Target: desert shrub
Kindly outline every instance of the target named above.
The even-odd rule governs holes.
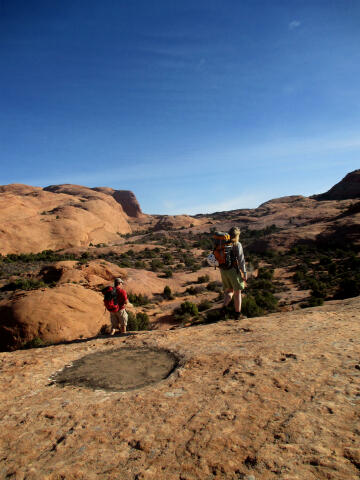
[[[129,310],[128,315],[128,321],[127,330],[130,331],[148,330],[150,329],[150,325],[149,318],[147,314],[143,312],[139,312],[136,314]]]
[[[204,274],[206,275],[200,276],[199,277],[198,276],[197,283],[204,283],[209,282],[210,278],[208,274]]]
[[[262,291],[260,292],[255,294],[255,301],[258,306],[262,309],[266,311],[272,311],[276,310],[277,305],[278,301],[276,297],[269,291]]]
[[[25,291],[40,289],[40,288],[44,288],[48,286],[46,283],[41,280],[34,279],[30,278],[22,278],[8,284],[1,288],[4,291],[27,290]]]
[[[128,293],[128,300],[135,306],[141,306],[150,303],[150,300],[148,296],[146,295],[140,294]]]
[[[211,308],[212,304],[209,300],[205,300],[198,304],[198,311],[201,312],[210,308]]]
[[[40,337],[36,337],[31,340],[23,344],[21,348],[24,349],[38,348],[46,346],[46,342],[44,342]]]
[[[166,278],[171,278],[173,277],[173,273],[172,270],[169,269],[165,269],[163,272],[163,276]]]
[[[270,280],[273,278],[274,273],[274,269],[270,269],[262,267],[263,268],[259,268],[258,275],[257,279]]]
[[[224,317],[220,311],[221,310],[215,309],[217,310],[210,310],[210,311],[206,313],[205,321],[208,323],[212,323],[224,319]]]
[[[150,323],[148,315],[144,312],[138,312],[136,315],[137,324],[138,326],[138,330],[149,330],[150,328]]]
[[[116,263],[122,268],[131,268],[132,264],[132,263],[129,259],[125,258],[120,258],[122,259],[118,262]]]
[[[175,313],[182,314],[191,314],[189,315],[194,316],[198,315],[198,310],[197,305],[191,302],[187,301],[184,301],[175,311]]]
[[[165,264],[169,264],[173,261],[173,257],[170,253],[166,252],[167,253],[162,254],[162,259]]]
[[[255,299],[254,297],[250,295],[246,295],[242,300],[242,313],[248,317],[253,317],[260,316],[264,314],[264,310],[257,304]]]
[[[170,300],[174,298],[173,294],[172,293],[171,289],[167,284],[164,288],[163,295],[164,298]]]
[[[152,259],[151,262],[150,266],[152,271],[155,272],[164,267],[164,265],[162,261],[158,259]]]
[[[324,299],[319,297],[311,296],[307,301],[307,302],[302,303],[299,305],[303,308],[319,306],[323,305],[324,301]]]
[[[360,273],[352,277],[343,279],[340,283],[338,288],[334,296],[334,298],[338,299],[342,299],[354,297],[360,295]]]
[[[196,260],[193,255],[190,255],[189,253],[185,254],[185,255],[183,260],[186,267],[191,268],[195,266],[196,262]]]
[[[257,279],[251,279],[249,282],[249,287],[252,291],[257,290],[262,290],[271,291],[271,292],[275,291],[275,287],[273,283],[269,280],[260,278],[255,278]]]
[[[144,261],[138,260],[137,260],[134,265],[136,269],[146,269],[146,265]]]
[[[191,286],[187,288],[185,292],[191,295],[197,295],[205,291],[205,287],[203,286]]]
[[[222,291],[222,283],[218,281],[211,281],[213,282],[209,282],[206,288],[211,291],[218,292]]]

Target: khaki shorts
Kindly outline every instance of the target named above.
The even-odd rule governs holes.
[[[221,277],[224,289],[227,290],[231,289],[232,290],[242,290],[245,288],[245,284],[243,280],[242,279],[241,274],[237,272],[236,268],[232,268],[227,270],[221,269],[220,268]]]
[[[128,315],[125,309],[123,309],[116,312],[111,312],[110,315],[112,328],[117,329],[119,329],[121,326],[126,327],[128,322]]]

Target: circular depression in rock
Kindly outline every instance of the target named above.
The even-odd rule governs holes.
[[[144,348],[131,349],[127,348],[115,349],[117,350],[102,351],[87,355],[75,361],[53,376],[53,380],[60,385],[72,385],[94,389],[101,389],[109,391],[127,391],[142,388],[160,381],[168,377],[174,370],[177,366],[178,362],[176,356],[164,350],[159,350]]]

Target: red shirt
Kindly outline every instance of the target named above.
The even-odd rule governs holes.
[[[126,291],[119,286],[116,287],[118,301],[119,309],[121,310],[125,308],[125,304],[126,304],[128,300],[127,296]]]

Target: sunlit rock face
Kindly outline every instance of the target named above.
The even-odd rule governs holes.
[[[129,217],[136,218],[142,217],[144,215],[142,211],[139,203],[134,193],[128,190],[116,190],[106,187],[97,187],[92,190],[108,194],[112,196],[122,207],[124,211]]]
[[[119,240],[119,234],[131,233],[131,228],[128,222],[128,218],[122,207],[115,199],[108,195],[85,187],[74,185],[59,185],[43,188],[14,184],[0,187],[0,254],[5,255],[11,253],[34,253],[49,249],[56,250],[64,248],[86,246],[92,244],[115,242]]]

